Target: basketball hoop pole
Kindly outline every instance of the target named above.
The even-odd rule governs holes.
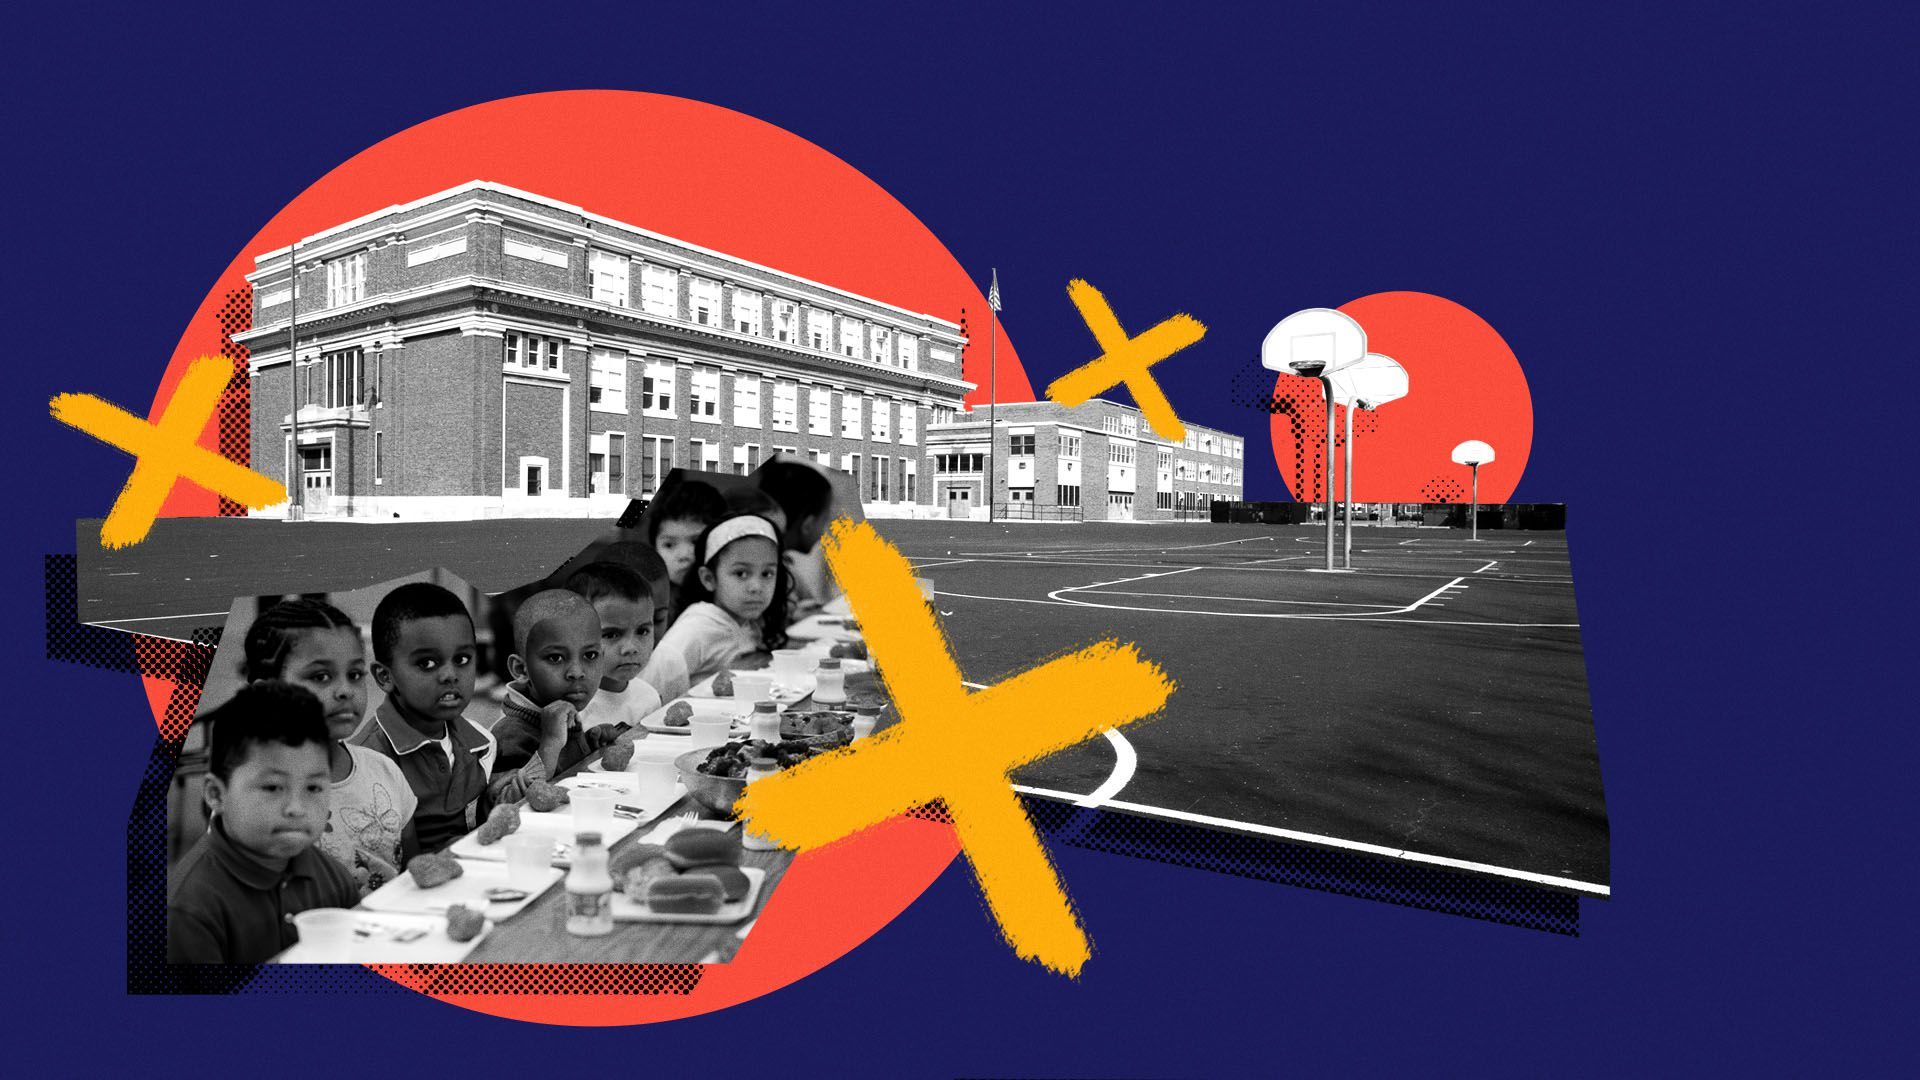
[[[1320,380],[1323,384],[1326,401],[1327,423],[1325,465],[1324,475],[1327,525],[1326,550],[1326,571],[1334,571],[1335,526],[1334,515],[1335,499],[1333,482],[1335,426],[1334,412],[1335,404],[1335,390],[1330,378],[1323,375]]]
[[[1470,518],[1472,530],[1470,539],[1477,542],[1477,479],[1479,463],[1472,463],[1472,479],[1471,483],[1472,491],[1472,508],[1470,512]]]
[[[1353,502],[1352,484],[1353,452],[1353,415],[1355,404],[1351,402],[1345,408],[1345,458],[1343,467],[1344,501],[1346,509],[1346,519],[1344,533],[1343,569],[1351,570],[1351,558]]]

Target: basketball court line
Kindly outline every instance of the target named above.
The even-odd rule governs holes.
[[[1453,858],[1305,832],[1116,800],[1110,798],[1101,805],[1107,808],[1147,816],[1179,820],[1211,827],[1264,835],[1290,841],[1460,870],[1485,875],[1521,880],[1532,884],[1606,898],[1610,896],[1610,888],[1605,885]],[[1082,797],[1068,792],[1015,784],[1016,791],[1041,797],[1078,802]]]
[[[1110,728],[1102,732],[1114,751],[1115,763],[1107,778],[1093,791],[1084,796],[1067,796],[1075,800],[1075,805],[1084,808],[1095,808],[1105,804],[1122,790],[1132,779],[1137,765],[1137,753],[1131,744],[1119,730]],[[985,684],[963,681],[961,685],[976,691],[989,689]],[[1015,790],[1024,790],[1019,785],[1015,785]]]
[[[968,559],[975,563],[998,563],[1024,565],[1054,565],[1078,567],[1160,568],[1166,564],[1102,560],[1084,560],[1029,558],[998,558],[981,556]],[[1325,574],[1324,570],[1269,566],[1256,566],[1246,561],[1188,568],[1267,573],[1292,573]],[[1438,570],[1424,572],[1408,571],[1400,572],[1363,568],[1342,572],[1353,577],[1408,578],[1432,578],[1452,571]],[[1518,583],[1556,585],[1572,585],[1572,577],[1553,577],[1502,575],[1497,580]]]
[[[1056,589],[1046,595],[1051,599],[1078,606],[1159,614],[1177,613],[1227,617],[1272,619],[1359,620],[1372,616],[1388,616],[1408,614],[1438,599],[1457,587],[1463,588],[1464,577],[1457,577],[1408,605],[1376,611],[1320,614],[1304,613],[1207,611],[1181,608],[1151,608],[1128,605],[1094,603],[1073,599],[1061,594],[1090,591],[1108,585],[1126,583],[1210,568],[1190,567],[1180,570],[1083,586]]]

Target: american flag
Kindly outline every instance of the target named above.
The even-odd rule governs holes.
[[[992,271],[992,275],[988,297],[989,306],[995,313],[1002,310],[1000,295],[997,280],[997,267]]]

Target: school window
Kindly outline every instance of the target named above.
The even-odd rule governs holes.
[[[1173,508],[1173,496],[1171,491],[1161,490],[1156,493],[1156,509],[1168,510]]]
[[[736,427],[761,427],[760,410],[760,380],[757,376],[737,375],[734,380],[732,420]]]
[[[1230,466],[1222,466],[1221,475],[1221,482],[1227,484],[1232,483],[1234,478],[1234,469]]]
[[[888,498],[887,472],[890,459],[885,456],[874,456],[870,473],[868,498],[872,500],[885,502]]]
[[[327,307],[334,307],[359,301],[365,298],[367,253],[362,251],[344,257],[331,260],[326,263],[326,285]]]
[[[718,423],[718,406],[720,390],[720,373],[714,370],[702,369],[693,372],[690,382],[690,416],[694,419]]]
[[[901,402],[899,414],[900,427],[899,441],[903,444],[911,445],[917,441],[917,406],[911,402]]]
[[[695,323],[701,325],[718,325],[720,318],[720,285],[717,281],[696,277],[691,279],[689,286],[689,317]]]
[[[860,454],[844,454],[842,458],[842,471],[846,473],[853,478],[854,488],[856,492],[860,490]]]
[[[647,265],[642,270],[641,307],[648,314],[670,318],[679,318],[678,291],[679,275],[677,271],[666,267]]]
[[[674,417],[673,404],[674,385],[676,380],[675,366],[670,362],[648,361],[643,368],[643,393],[642,398],[643,412],[648,415],[664,417]]]
[[[591,435],[589,442],[589,495],[625,495],[625,435],[617,431]]]
[[[818,464],[824,467],[831,467],[831,456],[830,452],[824,449],[814,449],[809,452],[813,461]]]
[[[902,333],[897,335],[895,343],[898,365],[911,370],[917,369],[917,341],[912,335]]]
[[[1121,466],[1131,466],[1134,461],[1134,445],[1130,443],[1116,442],[1109,442],[1108,453],[1109,464]]]
[[[358,347],[325,353],[319,364],[322,394],[321,405],[328,408],[340,408],[364,403],[365,398],[363,350]]]
[[[1215,445],[1213,437],[1209,435],[1203,435],[1201,438],[1201,452],[1211,454],[1215,453]]]
[[[859,320],[843,316],[840,320],[840,336],[839,345],[841,353],[854,358],[862,358],[866,355],[864,341],[864,324]]]
[[[868,329],[868,349],[867,354],[876,363],[894,364],[892,344],[892,331],[884,326],[872,325]]]
[[[1024,488],[1009,488],[1009,503],[1029,507],[1034,503],[1034,489],[1030,487]]]
[[[1010,435],[1009,446],[1009,456],[1032,456],[1036,453],[1035,445],[1036,437],[1032,434]]]
[[[522,333],[506,333],[505,338],[505,366],[532,371],[558,372],[563,370],[563,359],[566,343],[562,339]]]
[[[798,431],[798,385],[792,382],[776,381],[773,386],[772,399],[772,427],[777,430],[790,431]]]
[[[384,432],[375,432],[373,436],[373,453],[374,483],[379,484],[384,483]]]
[[[1080,495],[1080,487],[1076,485],[1058,485],[1056,501],[1059,506],[1081,506]]]
[[[892,405],[890,400],[883,398],[877,398],[872,401],[871,437],[874,441],[891,442],[891,415]]]
[[[590,360],[589,405],[592,410],[625,414],[626,410],[625,396],[627,357],[625,353],[595,349]]]
[[[916,501],[917,489],[917,463],[912,459],[905,459],[902,464],[903,468],[902,497],[903,501],[911,503]]]
[[[772,305],[773,325],[773,336],[776,341],[787,343],[796,343],[798,334],[797,317],[797,306],[792,302],[776,300]]]
[[[985,457],[984,453],[950,453],[935,455],[936,471],[944,473],[977,473],[983,471]]]
[[[809,387],[809,434],[827,436],[832,434],[831,417],[831,391],[821,386]]]
[[[761,331],[761,298],[759,293],[735,288],[732,293],[729,302],[729,326],[735,331],[758,336]]]
[[[1059,437],[1059,456],[1063,459],[1079,459],[1081,450],[1081,436],[1077,434],[1061,433]]]
[[[659,483],[673,467],[673,439],[643,435],[640,460],[641,472],[641,488],[638,494],[651,498],[658,490]]]
[[[736,445],[733,450],[733,472],[737,475],[749,475],[759,464],[759,447],[755,444]]]
[[[1157,467],[1156,474],[1159,488],[1166,489],[1170,485],[1173,473],[1172,462],[1172,454],[1160,451],[1157,455]]]
[[[593,251],[589,260],[589,271],[591,295],[594,301],[624,308],[629,306],[629,261],[627,257],[608,252]]]
[[[843,438],[858,439],[862,438],[862,401],[857,395],[841,394],[840,409],[842,425],[841,435]]]
[[[1209,483],[1213,482],[1213,466],[1209,464],[1202,464],[1200,467],[1200,481],[1204,483]]]
[[[704,327],[718,327],[720,323],[720,282],[698,277],[687,283],[687,315]]]
[[[830,313],[816,309],[809,309],[806,314],[806,342],[812,349],[824,351],[828,350],[832,333],[832,319]]]
[[[701,440],[691,440],[689,465],[702,471],[717,472],[719,468],[719,448],[717,443]]]
[[[1133,505],[1133,495],[1129,493],[1109,493],[1109,507],[1126,512],[1130,512]]]

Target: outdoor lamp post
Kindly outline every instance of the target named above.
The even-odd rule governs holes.
[[[1295,312],[1277,323],[1263,341],[1261,360],[1263,368],[1301,377],[1320,379],[1327,404],[1327,420],[1325,466],[1327,537],[1327,571],[1334,571],[1334,508],[1333,469],[1335,388],[1330,376],[1363,360],[1367,354],[1365,331],[1355,320],[1340,311],[1324,308],[1311,308]]]
[[[1493,448],[1487,443],[1476,440],[1468,440],[1456,446],[1452,452],[1452,461],[1458,464],[1471,466],[1472,472],[1472,501],[1470,513],[1470,520],[1472,531],[1469,539],[1477,541],[1477,483],[1478,469],[1481,464],[1493,462],[1495,456]]]
[[[1354,435],[1353,430],[1353,412],[1356,407],[1371,411],[1384,404],[1406,396],[1409,389],[1409,375],[1397,361],[1378,353],[1367,353],[1359,363],[1338,370],[1330,379],[1336,401],[1345,407],[1345,462],[1343,467],[1345,515],[1343,569],[1351,569]]]

